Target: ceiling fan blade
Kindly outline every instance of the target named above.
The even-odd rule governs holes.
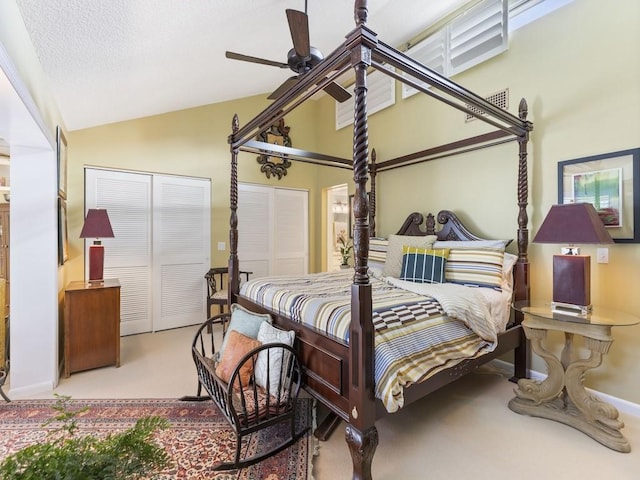
[[[225,52],[225,57],[231,59],[238,60],[277,67],[282,68],[289,68],[289,65],[286,63],[279,62],[256,57],[246,55],[228,51]]]
[[[293,44],[294,50],[299,57],[305,58],[310,56],[310,44],[308,18],[306,13],[290,9],[286,9],[286,13],[288,21]]]
[[[351,94],[348,91],[338,84],[334,82],[332,82],[325,86],[323,90],[331,96],[340,103],[344,102],[350,98],[351,98]]]
[[[273,92],[268,96],[268,99],[274,100],[280,97],[286,91],[294,85],[298,81],[298,77],[293,76],[289,78],[282,84]]]

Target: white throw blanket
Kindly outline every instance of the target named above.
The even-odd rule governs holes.
[[[455,284],[431,284],[406,281],[391,277],[384,278],[391,285],[423,295],[435,298],[449,317],[460,320],[470,329],[484,340],[493,344],[493,349],[497,343],[497,332],[495,324],[492,320],[488,303],[484,297],[473,288]]]

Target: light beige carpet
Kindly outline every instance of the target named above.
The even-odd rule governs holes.
[[[565,425],[544,419],[521,416],[508,409],[507,404],[512,397],[514,385],[506,380],[496,368],[484,368],[481,373],[473,374],[377,422],[380,442],[373,461],[374,480],[456,480],[460,479],[489,480],[534,480],[556,478],[564,480],[589,480],[593,479],[640,480],[640,418],[621,413],[620,418],[626,425],[622,433],[631,441],[632,451],[627,455],[606,448],[580,432]],[[62,380],[56,392],[78,398],[170,398],[195,393],[197,379],[190,352],[191,342],[196,326],[167,331],[124,337],[121,344],[121,368],[108,367],[75,374]],[[322,442],[314,462],[315,480],[346,480],[351,478],[351,461],[344,438],[344,426],[340,426],[328,442]],[[52,397],[44,393],[40,398]]]
[[[575,429],[549,420],[518,415],[507,408],[507,404],[513,395],[514,384],[503,377],[498,369],[488,367],[462,379],[392,415],[382,418],[377,424],[380,439],[373,463],[374,480],[456,480],[460,479],[489,480],[537,480],[559,478],[566,480],[587,480],[595,479],[640,480],[640,418],[622,414],[620,418],[626,425],[622,432],[632,443],[632,453],[624,454],[608,449]],[[317,480],[346,480],[351,478],[350,459],[344,438],[344,423],[336,431],[329,441],[320,444],[320,451],[315,463],[314,473]]]

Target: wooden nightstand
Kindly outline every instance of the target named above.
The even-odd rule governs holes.
[[[94,284],[78,281],[69,283],[65,291],[64,340],[64,378],[68,377],[71,373],[84,370],[111,365],[120,366],[120,285],[117,279],[107,279],[102,283]]]
[[[552,310],[550,302],[516,302],[512,308],[525,314],[522,324],[534,351],[545,361],[548,371],[548,377],[541,382],[524,379],[519,380],[515,398],[509,402],[509,408],[518,413],[541,417],[564,423],[581,431],[611,449],[622,452],[630,452],[630,444],[620,431],[624,424],[618,418],[619,413],[615,407],[593,396],[584,388],[583,379],[586,371],[600,366],[613,341],[611,327],[635,325],[640,323],[640,318],[626,313],[594,306],[591,313],[585,316],[572,315]],[[565,343],[560,359],[546,349],[543,343],[549,330],[564,332]],[[584,346],[590,351],[588,359],[579,358],[573,344],[573,335],[581,335],[584,340]]]

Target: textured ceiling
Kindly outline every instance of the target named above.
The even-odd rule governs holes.
[[[285,62],[287,52],[292,46],[285,13],[286,8],[305,10],[303,0],[16,0],[67,129],[74,130],[271,92],[293,73],[279,68],[225,59],[224,50]],[[397,46],[414,37],[434,22],[470,0],[369,0],[369,25],[385,43]],[[352,0],[309,0],[308,5],[311,44],[326,54],[331,52],[354,26]]]

